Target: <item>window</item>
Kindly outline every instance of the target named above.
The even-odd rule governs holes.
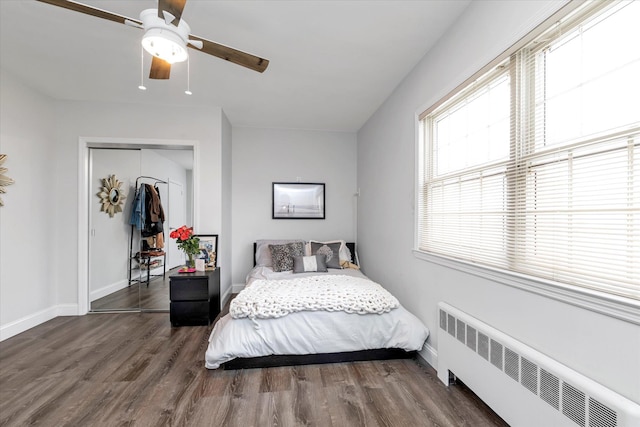
[[[592,2],[570,13],[524,46],[510,53],[506,59],[422,115],[420,121],[420,156],[418,208],[418,250],[429,253],[640,300],[640,77],[640,53],[635,41],[640,39],[640,2]]]

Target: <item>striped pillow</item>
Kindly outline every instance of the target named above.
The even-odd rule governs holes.
[[[325,260],[325,256],[318,254],[319,255],[304,256],[300,256],[294,257],[293,273],[316,272],[328,272]]]

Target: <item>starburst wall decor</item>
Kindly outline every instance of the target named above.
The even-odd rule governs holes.
[[[8,155],[4,154],[0,154],[0,194],[7,192],[4,188],[4,187],[14,183],[14,180],[6,176],[5,175],[8,169],[2,166]],[[3,202],[1,198],[0,199],[0,206],[3,206]]]
[[[122,211],[122,206],[124,203],[125,195],[121,187],[123,182],[117,180],[115,175],[111,175],[107,178],[102,179],[102,187],[100,191],[97,195],[101,200],[101,211],[105,212],[112,218],[117,213]]]

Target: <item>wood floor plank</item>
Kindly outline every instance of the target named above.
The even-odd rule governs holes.
[[[282,391],[271,393],[274,401],[274,412],[273,414],[274,426],[282,427],[291,426],[298,426],[293,408],[294,404],[294,393],[291,389],[286,391]]]
[[[281,425],[277,415],[276,406],[276,392],[262,392],[256,397],[257,405],[255,416],[255,420],[259,420],[259,424],[254,425],[273,426],[277,426]]]
[[[366,420],[365,409],[361,398],[357,394],[357,388],[355,385],[348,384],[327,388],[327,395],[328,405],[331,409],[332,424],[335,426],[366,426]]]
[[[270,392],[291,390],[292,386],[292,381],[293,379],[291,375],[292,369],[285,367],[276,367],[270,368],[262,369],[262,377],[259,392]]]
[[[91,302],[91,310],[98,311],[131,310],[139,309],[148,310],[157,310],[168,311],[170,300],[169,296],[170,290],[169,284],[171,275],[176,274],[180,267],[165,271],[164,279],[161,275],[150,278],[150,284],[133,282],[131,285]]]
[[[419,416],[425,425],[442,426],[454,426],[465,422],[461,420],[455,420],[452,414],[447,417],[441,408],[449,406],[441,404],[442,393],[436,388],[425,387],[422,383],[414,384],[413,382],[399,381],[394,381],[393,384],[396,388],[396,391],[413,411],[414,415]],[[412,377],[417,374],[411,370],[409,364],[402,363],[402,369],[398,370],[400,378],[405,377]],[[447,388],[437,386],[444,392]],[[431,378],[432,381],[437,381],[437,378]],[[435,398],[436,395],[441,398]]]
[[[293,382],[294,414],[296,421],[296,425],[313,426],[326,426],[331,424],[331,419],[328,415],[328,403],[324,392],[324,388],[321,383],[318,365],[311,365],[307,366],[298,366],[293,370],[294,384]]]
[[[333,385],[349,384],[353,384],[348,372],[348,364],[336,363],[334,364],[328,364],[320,369],[321,380],[324,387],[327,387]]]
[[[507,425],[463,385],[445,387],[437,378],[435,371],[412,360],[396,360],[225,371],[204,369],[204,357],[211,326],[172,328],[167,313],[129,313],[125,314],[92,314],[87,316],[57,318],[0,343],[0,426],[48,425],[55,426],[240,426],[322,426],[503,426]]]

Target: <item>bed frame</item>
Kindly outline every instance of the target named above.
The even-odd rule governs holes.
[[[310,354],[302,355],[276,355],[247,358],[237,358],[227,362],[223,363],[220,367],[227,370],[261,368],[283,366],[290,366],[314,364],[322,364],[361,361],[399,359],[411,359],[416,357],[418,351],[407,351],[403,349],[395,348],[386,348],[384,349],[376,349],[346,352]],[[352,254],[354,262],[357,264],[357,257],[355,247],[355,243],[347,241],[347,245]],[[255,257],[257,245],[254,241],[253,248],[254,267],[256,264]]]
[[[221,364],[222,369],[230,370],[287,366],[336,363],[361,361],[400,359],[408,359],[415,358],[417,351],[412,351],[408,352],[402,349],[394,348],[389,349],[375,349],[350,352],[327,353],[300,355],[276,355],[248,358],[237,358]]]

